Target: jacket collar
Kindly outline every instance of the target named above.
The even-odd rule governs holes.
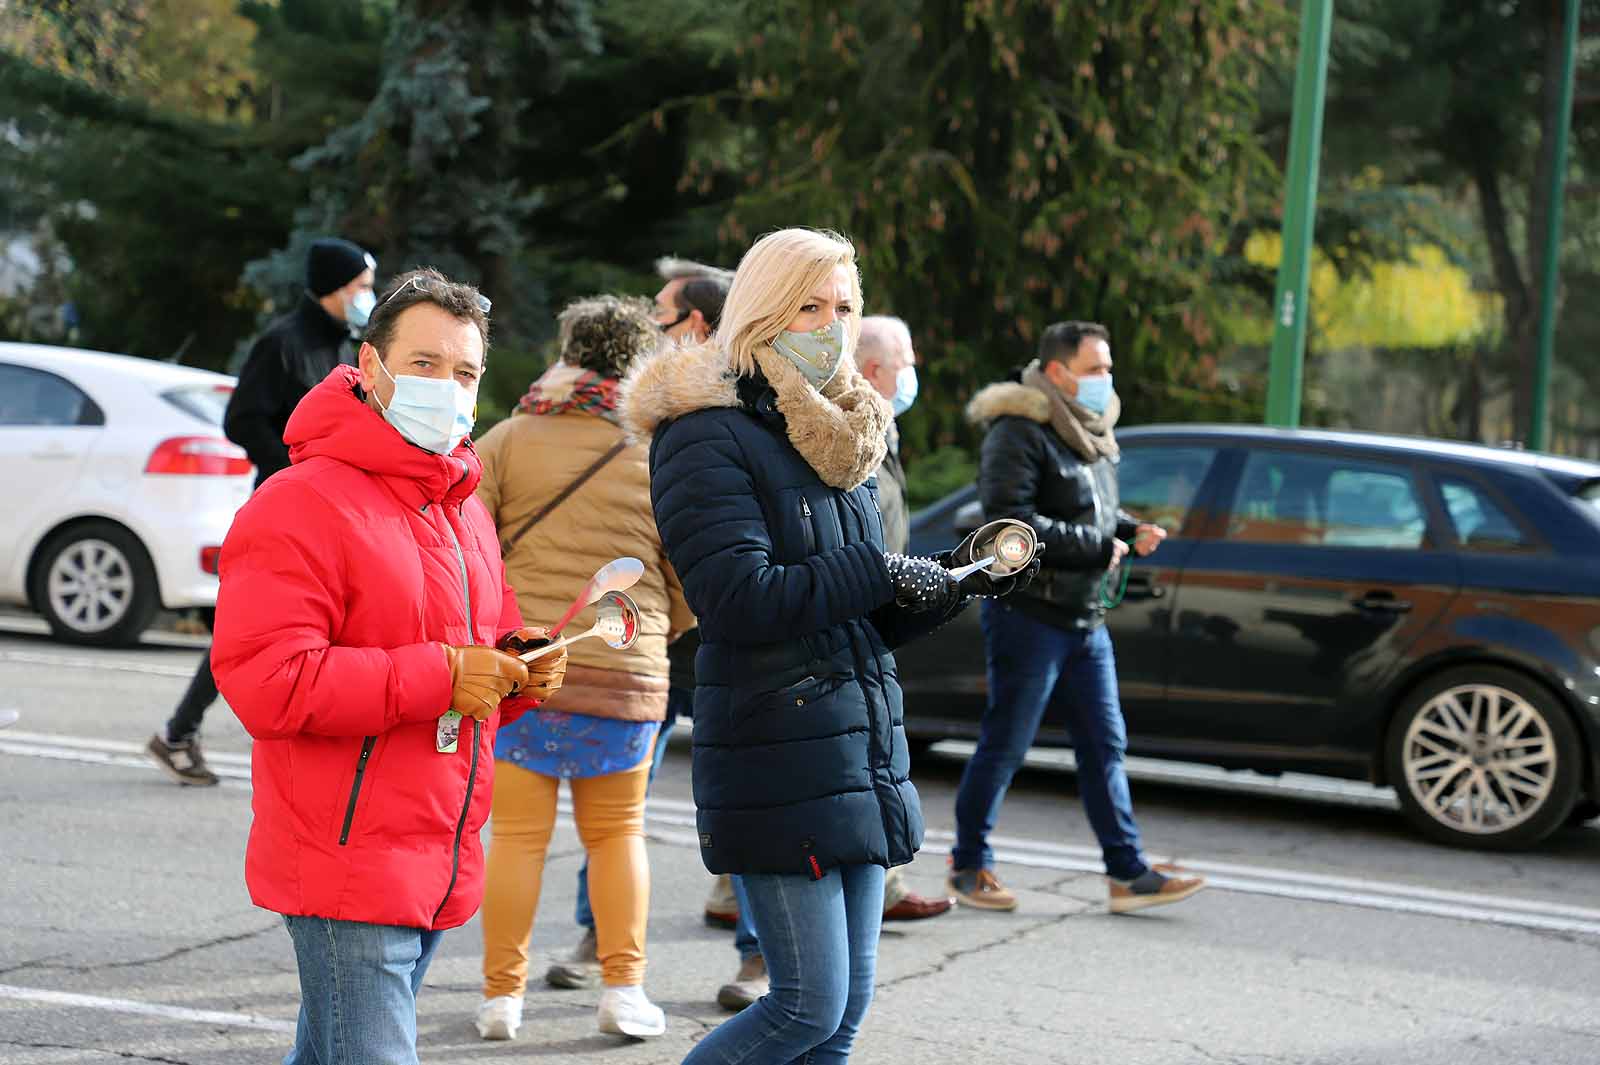
[[[482,465],[469,439],[462,442],[450,456],[440,456],[409,443],[379,414],[362,400],[359,371],[354,367],[339,365],[306,396],[290,417],[284,435],[294,465],[315,457],[328,457],[359,468],[385,480],[401,499],[418,508],[431,503],[460,504],[473,493],[482,477]]]
[[[302,292],[294,313],[312,337],[331,346],[337,346],[352,337],[351,329],[348,323],[329,314],[309,292]]]

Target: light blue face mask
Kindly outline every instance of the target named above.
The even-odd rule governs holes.
[[[820,391],[834,378],[843,360],[847,335],[846,322],[842,319],[836,319],[829,325],[810,332],[782,331],[772,342],[774,349],[795,365],[810,384]]]
[[[899,417],[912,407],[918,395],[919,383],[914,365],[907,365],[900,370],[897,375],[895,394],[891,401],[894,416]]]
[[[372,291],[365,290],[357,292],[352,298],[347,308],[346,317],[347,324],[357,330],[365,328],[376,305],[376,296]]]
[[[471,431],[475,422],[476,397],[474,392],[462,387],[453,380],[404,375],[396,377],[387,370],[380,357],[379,366],[395,385],[392,398],[383,411],[384,418],[410,443],[439,455],[450,455]]]
[[[1112,376],[1108,374],[1095,376],[1077,377],[1077,393],[1075,400],[1078,404],[1096,415],[1103,414],[1108,407],[1113,391]]]

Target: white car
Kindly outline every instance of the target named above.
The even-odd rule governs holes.
[[[0,342],[0,602],[24,604],[43,615],[58,639],[83,644],[122,645],[136,642],[159,608],[178,609],[215,606],[220,547],[234,515],[252,491],[254,470],[243,450],[226,440],[219,427],[236,379],[219,373],[133,357],[42,345]]]

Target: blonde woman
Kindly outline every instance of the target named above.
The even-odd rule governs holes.
[[[873,474],[884,457],[892,408],[854,368],[852,354],[860,331],[861,289],[852,246],[836,234],[791,228],[763,237],[746,253],[734,277],[716,335],[704,345],[643,361],[624,384],[623,419],[633,433],[651,438],[652,501],[663,542],[701,624],[694,720],[693,781],[703,862],[712,873],[739,873],[770,976],[770,993],[701,1040],[685,1061],[694,1065],[845,1061],[871,998],[886,868],[909,863],[922,843],[923,822],[909,760],[892,648],[953,616],[973,593],[996,593],[990,585],[957,586],[936,562],[886,554]]]
[[[668,703],[668,642],[695,624],[662,549],[650,506],[646,451],[625,442],[615,409],[619,378],[637,358],[661,345],[662,335],[646,301],[599,297],[577,301],[559,315],[560,361],[535,382],[516,413],[477,443],[485,474],[477,493],[495,518],[505,551],[506,571],[524,616],[553,623],[601,565],[623,555],[645,561],[645,577],[629,592],[642,611],[640,638],[629,651],[615,651],[596,639],[572,645],[566,685],[562,695],[500,732],[495,749],[497,772],[484,907],[484,1000],[478,1012],[478,1030],[485,1039],[514,1039],[520,1026],[529,940],[562,779],[569,781],[577,826],[589,859],[589,888],[603,983],[597,1021],[602,1031],[643,1039],[665,1032],[665,1016],[642,992],[650,879],[643,836],[643,811],[653,748]],[[569,632],[582,632],[594,621],[591,607],[570,623]]]

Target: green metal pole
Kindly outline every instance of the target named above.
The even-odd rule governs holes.
[[[1579,0],[1566,0],[1563,67],[1559,101],[1559,122],[1555,131],[1554,156],[1547,193],[1548,203],[1542,273],[1534,388],[1527,446],[1529,450],[1544,450],[1548,440],[1548,400],[1554,344],[1555,321],[1568,137],[1574,93],[1575,57],[1579,20]]]
[[[1274,323],[1267,404],[1267,424],[1288,427],[1298,426],[1300,416],[1303,362],[1308,314],[1309,278],[1315,223],[1315,210],[1333,0],[1302,0],[1298,69],[1294,97],[1282,241],[1282,254],[1274,302]]]

